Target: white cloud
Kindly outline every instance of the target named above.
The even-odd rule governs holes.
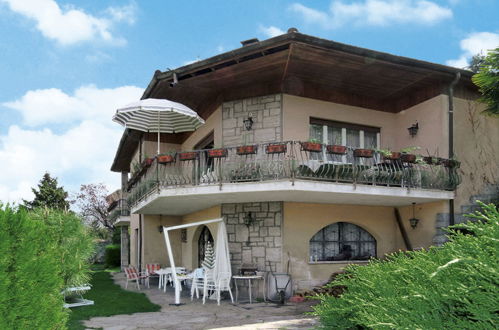
[[[5,135],[0,135],[0,162],[2,166],[2,175],[0,179],[0,201],[18,202],[22,199],[33,199],[30,187],[35,187],[45,171],[59,178],[59,183],[63,185],[67,191],[75,191],[79,189],[80,184],[102,182],[108,185],[110,192],[119,186],[119,176],[109,170],[123,130],[121,126],[111,121],[112,116],[118,107],[137,100],[141,96],[143,89],[131,86],[120,87],[112,89],[99,89],[94,86],[85,86],[76,90],[72,96],[56,89],[29,91],[19,100],[10,103],[23,104],[23,118],[35,113],[37,122],[47,124],[60,123],[58,116],[74,116],[73,105],[79,107],[78,111],[88,111],[84,116],[76,116],[77,120],[64,132],[56,133],[51,128],[23,128],[17,125],[10,126]],[[36,114],[36,103],[23,101],[27,95],[36,95],[35,99],[40,103],[47,114],[46,120]],[[50,105],[54,108],[54,112],[46,112]]]
[[[274,26],[270,26],[266,27],[267,26],[260,25],[259,27],[259,31],[268,37],[273,37],[284,34],[286,32],[279,28]]]
[[[33,127],[48,124],[54,124],[71,123],[78,121],[89,119],[104,122],[110,119],[111,114],[108,109],[115,109],[123,104],[123,100],[131,99],[136,100],[140,98],[142,89],[132,86],[125,86],[112,89],[100,89],[93,85],[87,85],[79,88],[74,91],[73,95],[69,95],[57,88],[34,90],[26,92],[20,99],[2,104],[9,108],[19,111],[22,116],[24,124]]]
[[[433,2],[424,0],[365,0],[354,2],[345,3],[342,1],[332,1],[329,8],[329,12],[320,11],[312,8],[307,7],[299,3],[292,4],[289,9],[300,14],[307,23],[312,24],[318,24],[327,29],[339,28],[345,25],[353,25],[360,26],[364,25],[373,26],[386,26],[394,24],[405,24],[409,23],[414,24],[431,25],[453,16],[451,9],[441,6]]]
[[[114,36],[111,31],[114,24],[118,22],[122,22],[133,23],[135,18],[135,5],[133,4],[122,7],[111,7],[106,10],[107,16],[99,18],[86,13],[82,10],[73,7],[61,8],[55,0],[0,0],[7,3],[11,10],[35,21],[36,21],[36,28],[47,38],[55,41],[62,45],[70,45],[86,41],[101,40],[116,45],[121,45],[126,42],[124,39]]]
[[[465,39],[460,41],[460,47],[463,53],[461,55],[458,59],[448,60],[445,64],[459,68],[463,68],[467,67],[472,56],[479,54],[486,55],[487,51],[495,48],[499,46],[499,34],[490,32],[478,32],[469,34]]]

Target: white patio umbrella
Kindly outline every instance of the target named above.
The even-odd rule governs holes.
[[[127,105],[116,110],[116,114],[113,116],[112,120],[128,128],[146,132],[158,132],[158,142],[157,153],[160,154],[160,133],[177,133],[196,130],[199,127],[204,124],[204,120],[193,110],[183,104],[164,99],[147,98]]]
[[[226,283],[224,284],[229,285],[232,274],[231,271],[231,267],[229,250],[226,226],[223,220],[218,225],[215,248],[215,253],[214,274],[215,280],[217,283],[222,276],[222,279],[227,279],[230,281],[221,281],[221,283]],[[227,290],[230,288],[226,287],[224,288],[219,288],[222,290]]]

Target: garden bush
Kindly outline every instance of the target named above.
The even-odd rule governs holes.
[[[107,267],[113,267],[120,266],[121,264],[121,260],[120,245],[114,244],[110,244],[112,245],[107,245],[105,251],[105,263]]]
[[[61,271],[58,246],[52,238],[52,233],[48,225],[42,222],[33,220],[25,210],[15,210],[9,207],[0,207],[0,329],[54,329],[64,328],[67,318],[67,312],[63,307],[63,301],[61,293],[64,284]]]
[[[432,329],[495,328],[499,323],[499,297],[497,290],[499,283],[498,269],[499,233],[499,212],[493,204],[487,205],[482,204],[483,211],[470,216],[477,220],[454,226],[449,229],[449,242],[440,247],[433,247],[428,250],[396,253],[388,256],[386,260],[373,260],[366,266],[350,265],[333,285],[347,285],[347,291],[339,298],[323,295],[319,297],[321,303],[314,307],[314,314],[319,316],[322,325],[326,328],[348,329],[352,328],[397,329]]]

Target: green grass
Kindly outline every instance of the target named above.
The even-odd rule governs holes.
[[[91,281],[92,289],[85,294],[84,298],[89,299],[94,301],[94,305],[72,308],[68,325],[68,329],[85,329],[81,321],[100,316],[109,316],[121,314],[130,314],[140,312],[152,312],[159,311],[161,307],[149,301],[144,293],[137,293],[124,290],[118,285],[114,283],[109,272],[105,270],[94,271]]]

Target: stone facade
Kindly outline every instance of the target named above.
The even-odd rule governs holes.
[[[121,229],[121,268],[123,271],[124,267],[129,267],[129,250],[130,242],[129,231],[129,227],[127,226],[122,226]]]
[[[233,273],[238,273],[241,266],[244,263],[257,265],[259,270],[274,271],[282,272],[282,232],[283,206],[282,202],[260,202],[256,203],[222,204],[222,215],[226,220],[229,245]],[[244,217],[247,216],[249,211],[255,219],[254,223],[248,227],[244,223]]]
[[[222,110],[222,139],[224,147],[236,146],[246,144],[273,142],[282,140],[282,94],[271,95],[227,102],[223,103]],[[248,131],[245,130],[243,120],[250,116],[252,117],[253,123],[252,130]]]

